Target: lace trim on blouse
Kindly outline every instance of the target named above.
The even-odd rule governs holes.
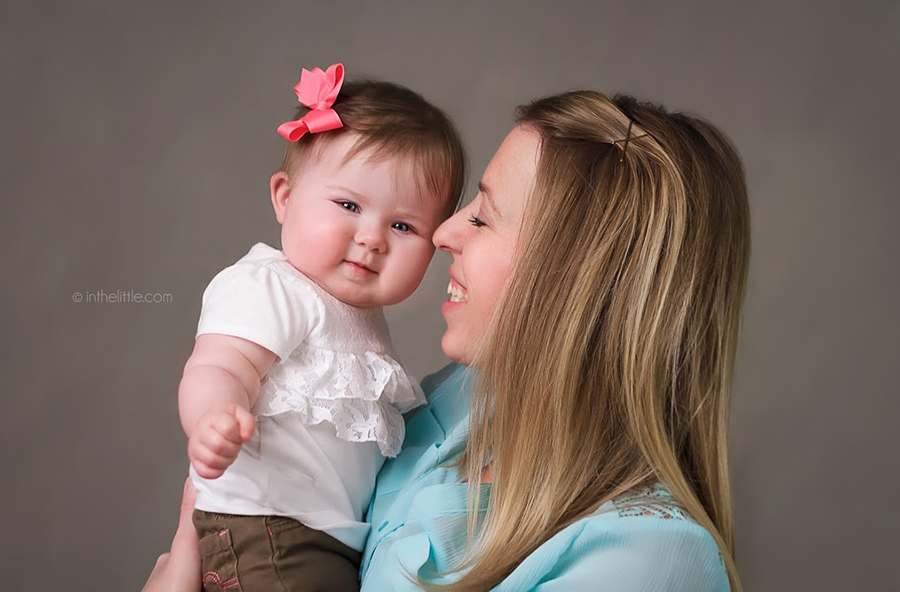
[[[639,488],[628,494],[616,498],[613,502],[618,512],[620,517],[649,516],[666,519],[676,519],[693,521],[691,517],[682,509],[671,495],[662,485],[657,483],[649,486]]]
[[[329,421],[334,427],[339,438],[352,442],[377,442],[383,456],[394,457],[400,451],[405,434],[405,425],[401,414],[426,402],[424,395],[418,383],[410,378],[400,365],[389,356],[369,351],[362,355],[319,348],[307,344],[289,355],[290,364],[278,364],[271,369],[262,384],[259,398],[253,410],[257,415],[268,416],[289,412],[297,412],[307,426]]]

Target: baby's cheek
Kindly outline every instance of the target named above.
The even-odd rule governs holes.
[[[334,238],[329,239],[328,234],[319,230],[305,229],[305,232],[291,234],[290,236],[283,236],[282,242],[285,253],[292,264],[300,271],[317,273],[324,267],[327,262],[334,258]]]
[[[340,224],[330,224],[324,222],[305,226],[299,239],[306,247],[313,247],[319,250],[335,251],[338,246],[345,248],[349,239]]]
[[[418,246],[414,248],[409,248],[397,253],[395,272],[393,276],[393,290],[397,295],[395,300],[399,301],[411,296],[421,283],[434,252],[433,248],[423,248]]]
[[[413,277],[417,287],[428,269],[428,265],[434,256],[434,246],[430,243],[425,247],[418,249],[415,256],[410,263],[410,273]]]
[[[421,281],[436,250],[431,241],[422,241],[408,257],[409,261],[410,272],[415,275],[418,279],[417,281]]]

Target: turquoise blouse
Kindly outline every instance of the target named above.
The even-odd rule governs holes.
[[[429,403],[408,418],[406,438],[401,453],[394,459],[388,460],[379,474],[368,516],[372,526],[364,552],[361,570],[362,592],[418,589],[404,574],[418,574],[436,583],[447,583],[453,580],[434,577],[437,572],[449,570],[464,553],[466,541],[467,485],[459,482],[456,469],[439,466],[463,452],[467,440],[468,422],[468,377],[463,366],[452,364],[421,381]],[[652,486],[603,505],[596,512],[563,529],[533,552],[494,590],[506,592],[518,591],[567,592],[582,590],[640,591],[730,591],[726,570],[713,537],[680,509],[661,485]],[[485,508],[491,485],[483,483],[481,513]]]

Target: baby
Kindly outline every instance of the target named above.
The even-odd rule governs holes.
[[[179,412],[188,441],[192,480],[199,493],[193,520],[200,536],[204,587],[208,590],[357,590],[359,562],[369,526],[363,520],[383,458],[397,455],[405,436],[402,413],[426,402],[416,381],[399,365],[381,308],[408,298],[420,283],[433,254],[432,233],[456,208],[464,181],[464,155],[457,132],[445,114],[412,91],[386,82],[343,83],[343,65],[337,64],[326,70],[304,71],[295,91],[302,104],[297,120],[283,124],[277,131],[289,141],[281,169],[270,178],[270,193],[277,220],[281,226],[281,251],[259,242],[244,257],[215,276],[204,293],[195,346],[179,386]]]

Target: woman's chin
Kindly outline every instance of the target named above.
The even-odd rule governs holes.
[[[455,338],[450,329],[448,328],[443,335],[441,344],[444,354],[453,361],[465,365],[469,365],[470,361],[469,356],[466,355],[466,348],[461,346],[459,340]]]

